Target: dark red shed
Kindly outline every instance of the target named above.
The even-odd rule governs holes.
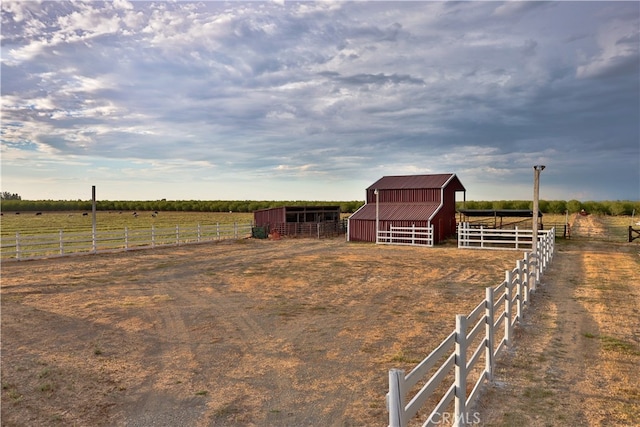
[[[271,208],[254,211],[254,225],[257,227],[266,227],[267,232],[271,232],[276,231],[282,235],[324,235],[333,234],[341,232],[340,213],[340,206],[283,206],[281,207]]]
[[[388,176],[383,177],[366,189],[366,196],[365,203],[362,207],[349,217],[348,228],[348,240],[376,242],[376,210],[378,214],[379,230],[388,230],[391,225],[399,227],[428,227],[431,223],[434,228],[434,244],[456,233],[456,192],[467,192],[455,174],[435,174],[430,175]]]

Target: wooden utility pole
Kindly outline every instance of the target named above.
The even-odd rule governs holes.
[[[545,169],[545,165],[537,165],[533,167],[534,169],[534,188],[533,201],[532,234],[532,252],[536,263],[536,270],[539,268],[538,257],[537,258],[538,248],[538,239],[539,199],[539,186],[540,172]]]
[[[96,189],[95,185],[93,186],[92,187],[92,252],[96,252],[97,248],[96,235],[96,200]]]

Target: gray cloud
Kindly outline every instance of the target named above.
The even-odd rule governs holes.
[[[188,186],[192,198],[219,198],[192,180],[196,169],[206,181],[224,180],[230,192],[246,198],[265,198],[264,187],[253,193],[252,178],[280,189],[269,198],[316,198],[303,190],[305,183],[316,189],[318,179],[327,181],[324,199],[360,198],[365,186],[383,174],[456,172],[469,190],[468,198],[527,198],[520,190],[530,182],[530,165],[545,161],[552,198],[639,198],[639,180],[639,10],[630,2],[506,2],[391,2],[298,3],[252,2],[100,3],[7,1],[2,3],[2,154],[4,187],[14,192],[45,191],[25,168],[4,167],[13,162],[35,163],[47,157],[52,182],[71,182],[73,169],[64,166],[81,158],[96,166],[96,179],[112,182],[114,171],[144,170],[148,174],[147,191],[152,193],[154,179],[159,179],[152,168],[138,168],[140,163],[172,171],[173,183]],[[298,183],[282,186],[281,178]]]

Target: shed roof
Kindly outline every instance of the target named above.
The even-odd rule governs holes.
[[[447,174],[414,175],[398,176],[384,176],[367,188],[367,190],[380,189],[410,189],[441,188],[448,184],[454,185],[454,191],[466,191],[464,187],[456,176],[455,174]]]
[[[423,221],[431,219],[441,205],[438,203],[379,203],[379,220],[386,221]],[[368,220],[376,220],[376,203],[368,203],[352,215],[349,219]]]
[[[266,211],[283,209],[289,212],[298,211],[304,211],[337,210],[341,209],[339,205],[305,205],[301,206],[280,206],[276,207],[259,209],[252,212],[262,212]]]

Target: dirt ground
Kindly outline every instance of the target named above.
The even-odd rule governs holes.
[[[508,354],[500,360],[494,384],[489,386],[477,405],[482,426],[640,426],[640,245],[597,241],[592,238],[606,234],[598,218],[577,216],[573,228],[575,240],[558,242],[554,261],[533,298],[522,325],[516,329],[515,345]],[[590,239],[582,238],[588,233]]]
[[[522,252],[461,250],[451,246],[416,248],[347,243],[339,239],[248,240],[142,251],[2,264],[2,313],[2,426],[100,426],[386,426],[385,399],[389,368],[411,369],[454,329],[455,313],[468,313],[484,296],[484,287],[497,285],[522,256]],[[595,244],[577,241],[559,245],[557,255],[516,336],[516,345],[501,359],[496,381],[483,395],[477,407],[483,425],[637,425],[640,414],[637,366],[640,362],[640,287],[638,245]]]

